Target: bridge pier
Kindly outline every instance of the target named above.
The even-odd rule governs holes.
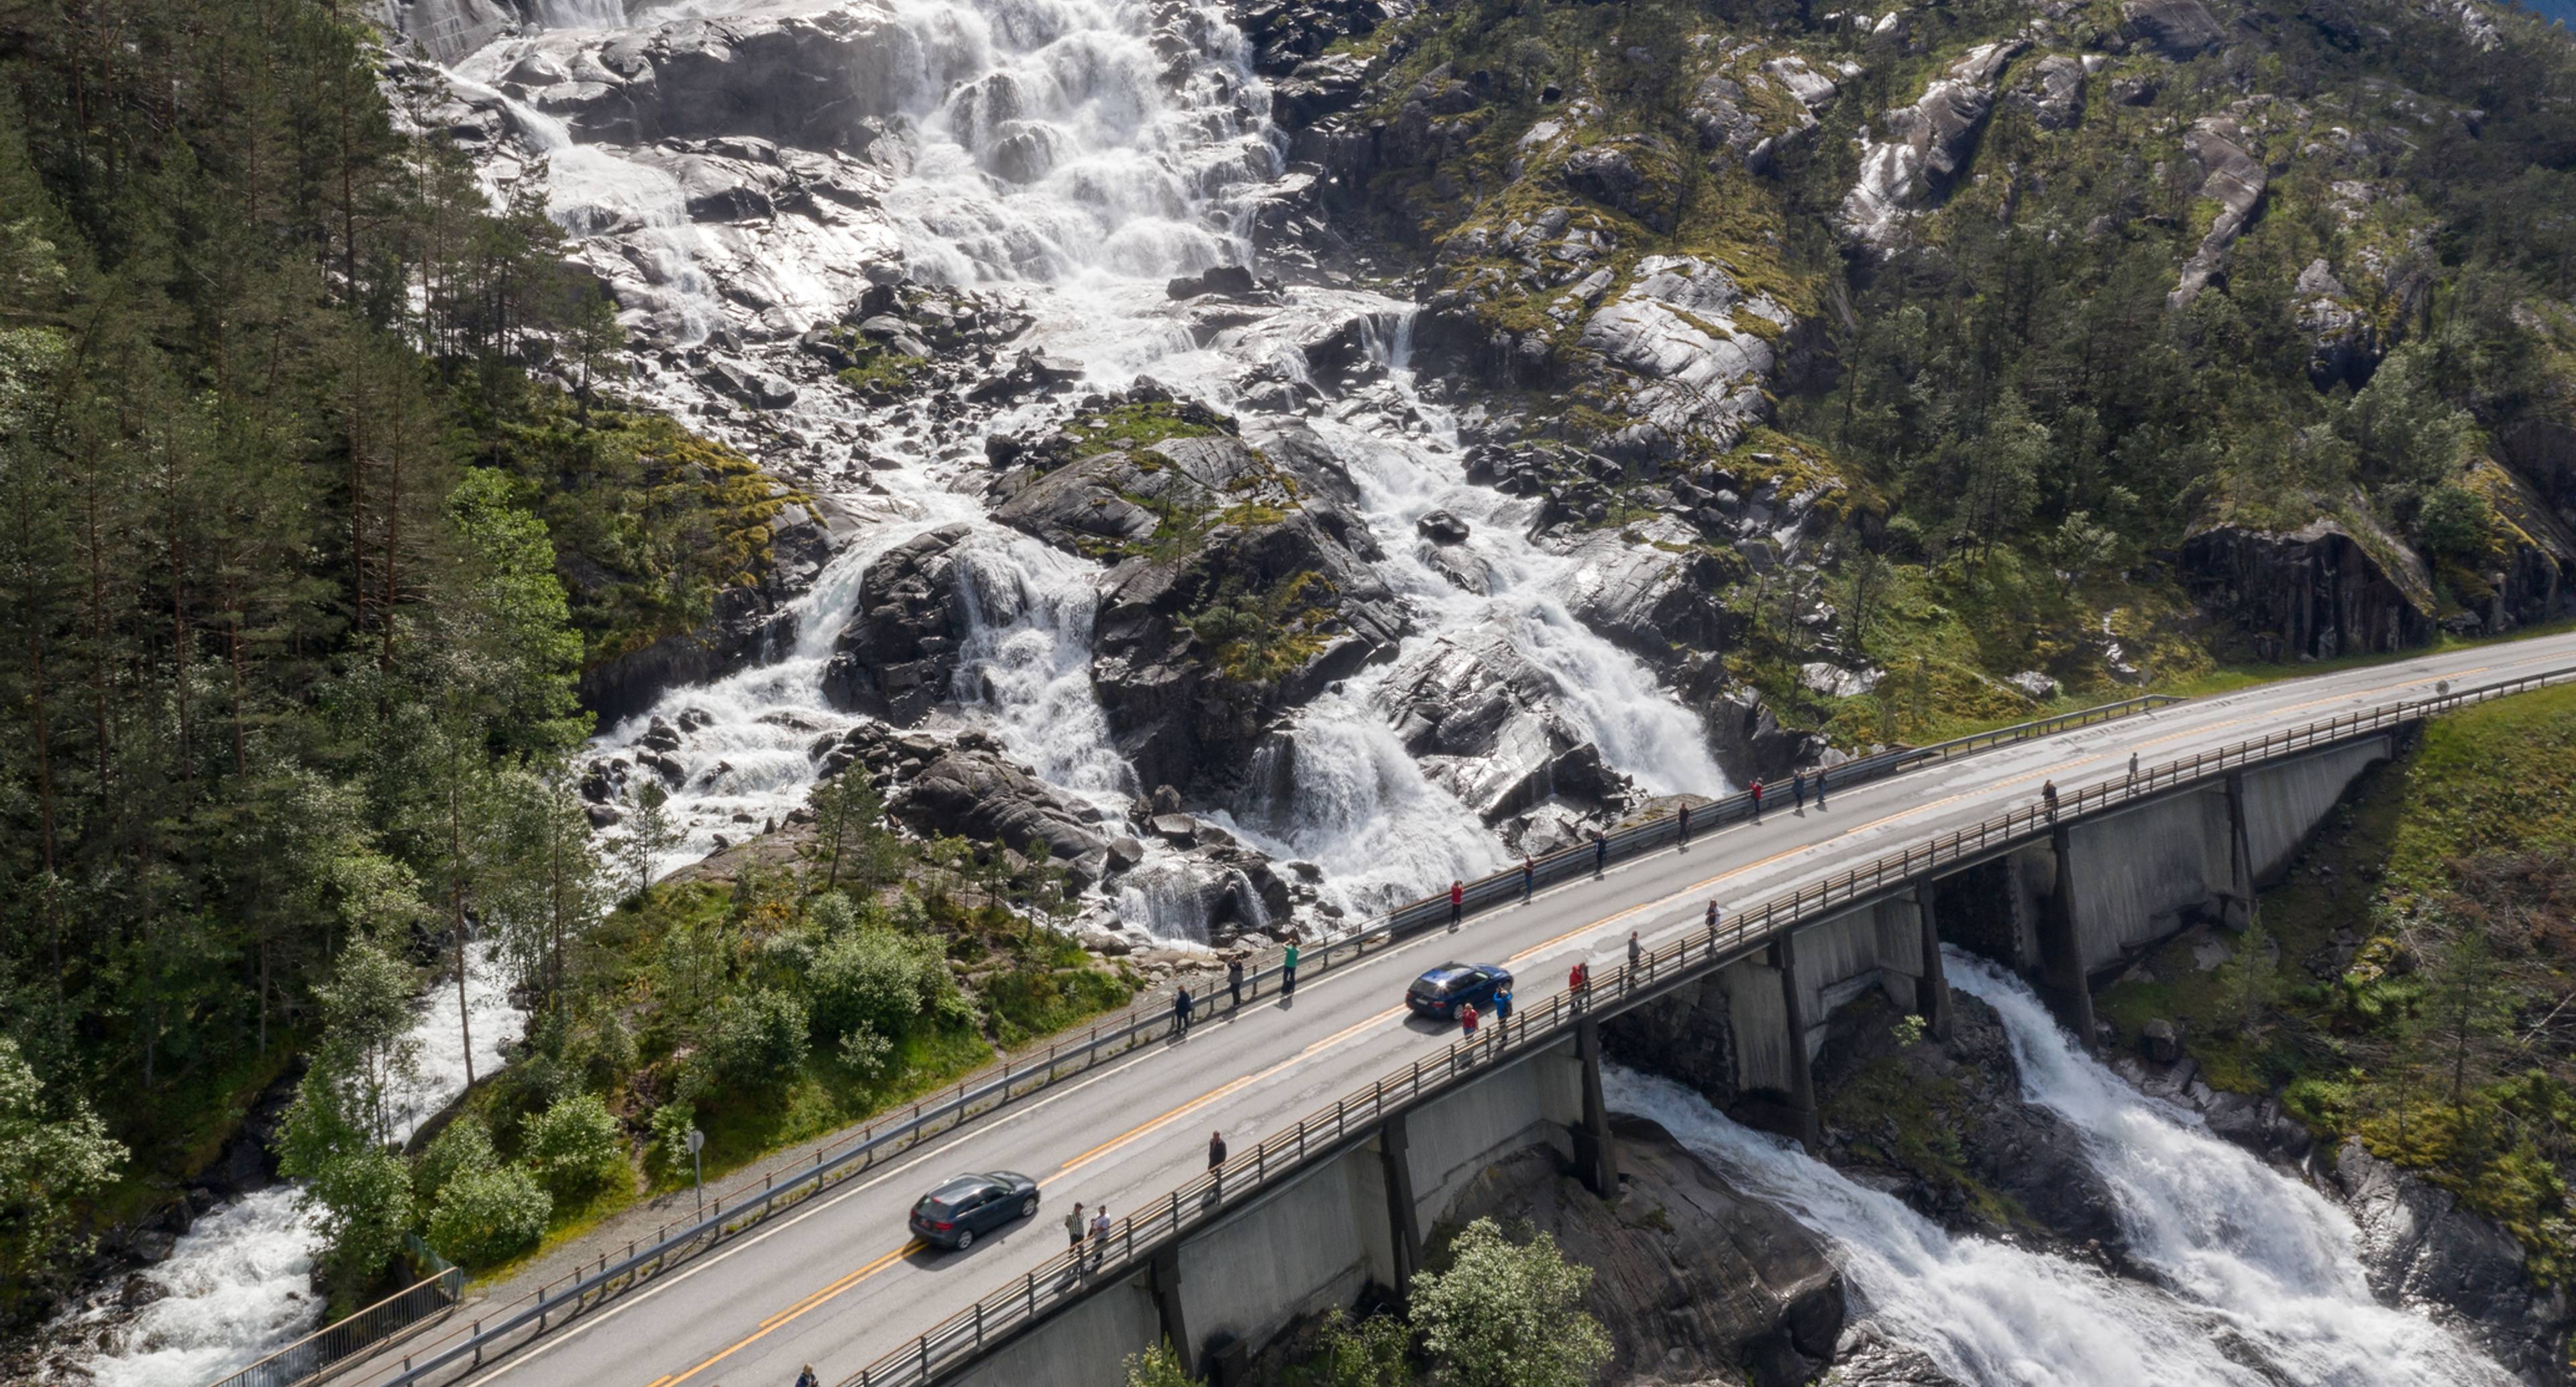
[[[2220,898],[2220,922],[2224,927],[2242,930],[2250,925],[2256,891],[2255,873],[2247,827],[2244,772],[2230,771],[2224,781],[2227,807],[2230,863],[2230,890]]]
[[[1400,1302],[1408,1295],[1411,1277],[1421,1269],[1424,1246],[1418,1203],[1412,1174],[1407,1113],[1391,1114],[1380,1126],[1378,1146],[1390,1226],[1390,1245],[1395,1294]],[[1587,1084],[1587,1103],[1597,1091],[1597,1064],[1592,1081]]]
[[[1576,1057],[1581,1073],[1581,1124],[1571,1131],[1576,1176],[1593,1193],[1608,1200],[1617,1197],[1619,1186],[1615,1140],[1611,1133],[1601,1077],[1601,1047],[1598,1021],[1587,1017],[1576,1026]]]
[[[1806,1040],[1807,1026],[1803,993],[1797,970],[1795,932],[1783,933],[1771,946],[1771,962],[1779,974],[1787,1035],[1786,1056],[1789,1081],[1789,1118],[1792,1134],[1811,1155],[1821,1148],[1821,1136],[1811,1061]]]
[[[2051,828],[2050,842],[2054,860],[2054,878],[2047,909],[2043,912],[2039,938],[2041,990],[2060,1020],[2087,1049],[2094,1044],[2095,1021],[2078,912],[2070,827],[2061,822]]]
[[[1187,1369],[1196,1374],[1200,1368],[1198,1347],[1189,1335],[1185,1303],[1181,1291],[1180,1246],[1173,1243],[1155,1254],[1149,1265],[1149,1279],[1157,1318],[1162,1335],[1173,1347]]]
[[[1916,981],[1916,1010],[1925,1020],[1931,1035],[1945,1040],[1952,1034],[1952,1006],[1933,906],[1930,881],[1917,881],[1907,898],[1916,912],[1922,971]]]

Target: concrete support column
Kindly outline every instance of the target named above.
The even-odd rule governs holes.
[[[2075,894],[2070,831],[2061,823],[2052,829],[2051,840],[2055,869],[2051,902],[2039,932],[2043,989],[2061,1022],[2089,1049],[2095,1041],[2094,1015],[2075,913]]]
[[[1380,1127],[1379,1144],[1387,1202],[1395,1284],[1392,1288],[1400,1301],[1408,1294],[1411,1278],[1422,1266],[1423,1244],[1417,1198],[1409,1155],[1409,1140],[1406,1114],[1399,1112],[1387,1117]]]
[[[2227,928],[2244,929],[2250,924],[2256,890],[2247,824],[2244,777],[2242,770],[2227,773],[2224,780],[2229,822],[2230,894],[2221,902],[2221,924]]]
[[[1615,1143],[1611,1133],[1601,1077],[1601,1049],[1598,1022],[1587,1018],[1577,1024],[1575,1039],[1582,1091],[1582,1124],[1571,1133],[1578,1179],[1596,1195],[1615,1199],[1619,1186]]]
[[[1162,1335],[1170,1342],[1186,1370],[1195,1375],[1199,1372],[1197,1349],[1188,1332],[1180,1286],[1177,1243],[1165,1247],[1154,1256],[1149,1271],[1152,1293]]]
[[[1777,971],[1781,982],[1787,1038],[1786,1052],[1790,1073],[1789,1113],[1794,1135],[1811,1155],[1821,1149],[1821,1135],[1816,1097],[1806,1037],[1806,1021],[1802,991],[1797,976],[1794,932],[1782,934],[1770,947],[1770,962]]]
[[[1952,1032],[1952,1005],[1938,933],[1929,881],[1920,881],[1913,887],[1910,897],[1918,917],[1922,970],[1916,985],[1917,1009],[1927,1022],[1930,1033],[1937,1038],[1948,1039]]]

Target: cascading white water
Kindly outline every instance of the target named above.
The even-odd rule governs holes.
[[[2142,1095],[2068,1040],[2030,989],[1982,960],[1946,950],[1951,985],[1993,1007],[2004,1022],[2028,1098],[2060,1113],[2082,1134],[2088,1158],[2113,1191],[2133,1258],[2151,1268],[2179,1296],[2207,1308],[2295,1382],[2505,1384],[2513,1379],[2453,1335],[2420,1316],[2378,1304],[2356,1255],[2353,1221],[2319,1192],[2210,1134],[2196,1114]]]
[[[2289,1382],[2327,1387],[2505,1387],[2512,1378],[2431,1320],[2375,1303],[2352,1251],[2351,1223],[2321,1197],[2206,1133],[2184,1114],[2140,1095],[2071,1047],[2026,988],[1953,953],[1952,984],[1993,1004],[2003,1017],[2030,1096],[2077,1121],[2093,1164],[2117,1192],[2130,1249],[2164,1284],[2122,1279],[2086,1265],[1974,1237],[1950,1235],[1891,1195],[1859,1185],[1783,1140],[1738,1126],[1679,1084],[1614,1068],[1604,1076],[1611,1106],[1655,1120],[1748,1193],[1774,1203],[1826,1237],[1857,1298],[1853,1321],[1920,1353],[1966,1387],[2262,1387]]]
[[[110,1293],[100,1293],[48,1330],[55,1339],[105,1342],[74,1370],[101,1387],[201,1387],[319,1328],[324,1307],[309,1278],[320,1244],[293,1184],[279,1184],[218,1206],[198,1218],[165,1259],[140,1273],[160,1297],[127,1319]],[[465,1046],[453,977],[423,992],[410,1036],[418,1071],[395,1097],[395,1139],[402,1141],[466,1088]],[[465,1006],[471,1017],[473,1068],[478,1078],[499,1068],[503,1049],[516,1042],[525,1018],[511,1005],[498,961],[470,948]]]

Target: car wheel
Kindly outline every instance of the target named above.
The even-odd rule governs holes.
[[[1025,1198],[1020,1208],[1020,1217],[1024,1219],[1033,1218],[1039,1210],[1039,1197],[1033,1193]]]
[[[953,1250],[964,1251],[971,1247],[974,1240],[974,1233],[969,1229],[959,1229]]]

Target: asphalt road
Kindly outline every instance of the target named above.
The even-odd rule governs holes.
[[[1557,990],[1577,957],[1616,961],[1632,928],[1650,943],[1701,923],[1706,901],[1749,902],[2034,798],[2045,778],[2068,790],[2123,772],[2133,750],[2150,765],[2360,708],[2426,695],[2440,678],[2462,688],[2576,663],[2576,635],[2556,635],[2269,684],[2031,743],[2013,745],[1836,794],[1828,811],[1772,809],[1760,824],[1739,824],[1500,910],[1303,980],[1293,1000],[1269,997],[1174,1041],[1153,1044],[866,1175],[519,1351],[467,1381],[499,1387],[789,1387],[807,1362],[833,1383],[1063,1248],[1062,1216],[1075,1199],[1122,1216],[1199,1172],[1211,1130],[1242,1151],[1276,1128],[1444,1042],[1446,1031],[1405,1016],[1402,989],[1420,971],[1450,958],[1508,963],[1526,1004]],[[948,1173],[1016,1169],[1041,1181],[1046,1205],[1036,1217],[953,1254],[911,1242],[903,1220],[920,1192]]]

